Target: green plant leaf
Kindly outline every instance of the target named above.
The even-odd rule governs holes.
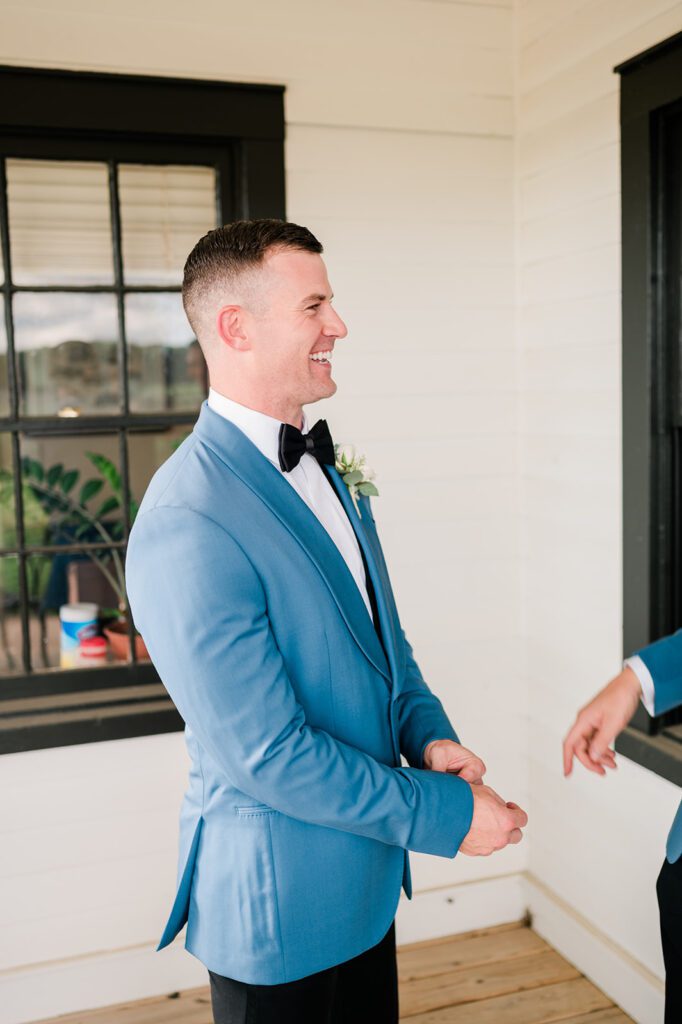
[[[63,492],[67,494],[71,491],[79,479],[80,473],[76,468],[63,474],[60,481],[60,485]]]
[[[105,500],[94,515],[96,519],[100,520],[105,516],[114,510],[120,507],[119,499],[115,496],[111,496]]]
[[[349,486],[358,484],[362,479],[362,473],[359,469],[351,472],[344,475],[343,478],[344,483]]]
[[[92,478],[84,483],[80,492],[79,501],[81,505],[86,505],[88,501],[98,494],[104,485],[104,481],[101,479]]]
[[[371,482],[368,481],[363,483],[358,486],[358,490],[362,495],[367,496],[378,496],[379,493],[375,485]]]
[[[38,461],[26,455],[22,460],[22,471],[24,475],[35,478],[36,480],[41,481],[44,479],[44,471],[41,463]]]
[[[112,462],[105,456],[97,453],[85,452],[86,455],[95,467],[110,485],[112,490],[120,496],[122,490],[120,474]]]
[[[47,472],[46,478],[49,486],[54,487],[60,479],[64,470],[63,464],[59,463],[52,466]]]

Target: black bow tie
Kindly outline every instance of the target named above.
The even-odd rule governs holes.
[[[321,464],[335,465],[335,459],[334,445],[326,420],[318,420],[308,433],[304,435],[298,428],[286,423],[281,424],[279,435],[279,463],[283,472],[291,471],[299,462],[303,454],[309,453]]]

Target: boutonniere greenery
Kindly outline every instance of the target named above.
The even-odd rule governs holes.
[[[365,456],[357,453],[354,444],[335,444],[335,451],[336,460],[335,467],[340,474],[348,489],[359,517],[362,518],[358,502],[358,494],[366,496],[378,496],[379,492],[373,481],[375,477],[375,471],[367,464]]]

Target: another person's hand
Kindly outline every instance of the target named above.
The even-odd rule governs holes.
[[[563,744],[563,764],[565,777],[571,774],[574,756],[589,770],[603,776],[608,768],[616,768],[614,752],[609,748],[615,738],[629,722],[633,715],[641,695],[641,686],[636,674],[630,667],[626,668],[612,680],[579,713]]]
[[[460,847],[460,852],[472,856],[487,856],[511,844],[518,844],[523,836],[522,829],[527,825],[528,819],[527,814],[515,803],[505,802],[496,792],[486,785],[474,785],[472,789],[474,807],[471,826]]]
[[[423,756],[424,767],[434,771],[455,773],[468,782],[474,784],[480,784],[486,771],[485,763],[470,750],[450,739],[434,740],[426,746]]]

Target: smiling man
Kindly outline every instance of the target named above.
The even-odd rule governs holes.
[[[154,475],[131,533],[126,563],[128,591],[136,624],[184,721],[192,768],[182,813],[178,892],[159,947],[169,943],[187,921],[186,948],[208,966],[215,1024],[361,1022],[397,1024],[398,1004],[394,917],[402,885],[411,897],[408,849],[452,858],[458,851],[481,856],[521,840],[526,814],[481,783],[485,765],[459,741],[441,705],[421,676],[398,616],[369,500],[361,496],[358,510],[334,464],[334,448],[325,420],[310,428],[303,407],[335,393],[330,359],[347,329],[334,308],[320,242],[304,227],[272,220],[232,223],[201,238],[187,260],[183,288],[184,307],[206,357],[211,387],[192,434]]]

